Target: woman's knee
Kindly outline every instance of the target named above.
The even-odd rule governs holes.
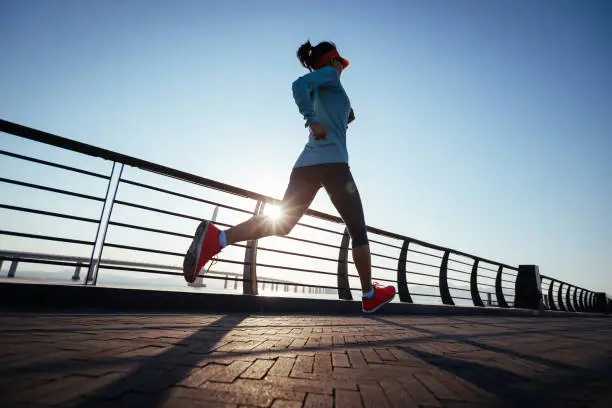
[[[297,223],[299,219],[291,218],[289,219],[285,219],[273,221],[275,222],[274,231],[275,231],[275,235],[280,236],[284,236],[289,234],[293,229]]]

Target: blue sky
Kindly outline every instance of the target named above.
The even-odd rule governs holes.
[[[341,53],[352,62],[341,78],[357,114],[348,136],[351,166],[363,198],[367,224],[515,265],[537,263],[541,273],[612,294],[612,281],[606,256],[612,248],[612,137],[609,120],[612,110],[612,5],[606,1],[259,1],[5,1],[0,2],[0,117],[280,198],[292,166],[308,137],[291,95],[291,81],[305,73],[294,54],[303,41],[335,40]],[[323,190],[312,207],[335,213]]]

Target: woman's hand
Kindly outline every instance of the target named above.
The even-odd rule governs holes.
[[[348,122],[349,124],[353,121],[355,120],[355,115],[353,109],[351,108],[349,113]]]
[[[327,135],[328,130],[326,126],[322,123],[318,122],[312,122],[309,126],[311,132],[315,140],[325,140]]]

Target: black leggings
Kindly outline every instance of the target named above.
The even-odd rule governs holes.
[[[283,200],[283,216],[284,232],[289,233],[310,205],[321,187],[325,188],[332,202],[344,221],[351,237],[353,248],[363,245],[368,244],[368,239],[361,198],[347,163],[330,163],[301,167],[297,167],[293,169]]]

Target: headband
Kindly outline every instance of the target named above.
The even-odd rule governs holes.
[[[331,58],[335,57],[340,59],[343,63],[345,68],[349,65],[349,61],[341,57],[336,49],[332,49],[318,58],[314,66],[315,70],[325,65]]]

